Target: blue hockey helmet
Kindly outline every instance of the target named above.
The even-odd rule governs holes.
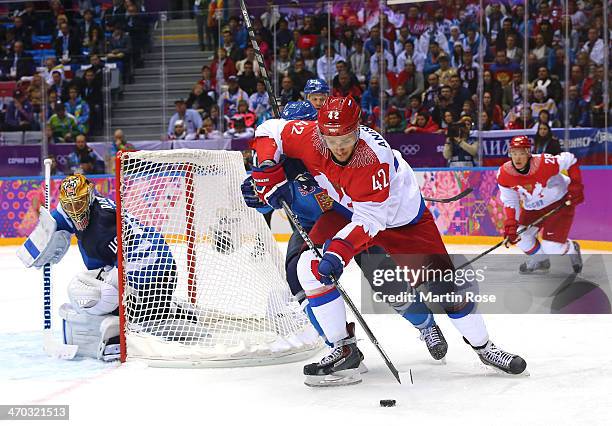
[[[320,93],[328,95],[330,94],[330,89],[326,81],[321,79],[308,79],[304,88],[304,93],[307,95],[316,93]]]
[[[315,108],[310,102],[306,101],[296,101],[294,102],[290,102],[286,104],[281,114],[281,118],[288,120],[302,120],[315,121],[318,115],[318,111]]]

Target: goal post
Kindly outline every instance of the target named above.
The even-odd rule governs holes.
[[[286,282],[283,256],[262,215],[246,206],[239,187],[246,176],[241,152],[182,149],[182,150],[121,152],[116,157],[118,258],[120,295],[121,360],[142,359],[155,366],[188,366],[199,367],[271,364],[306,359],[322,348],[323,344],[290,292]]]

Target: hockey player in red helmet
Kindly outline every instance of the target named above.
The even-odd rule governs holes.
[[[508,149],[508,154],[511,158],[514,166],[517,170],[521,170],[528,166],[529,161],[531,157],[531,143],[530,139],[526,136],[516,136],[511,139]]]
[[[555,156],[547,154],[531,155],[531,140],[526,136],[514,136],[509,143],[508,153],[511,160],[500,167],[497,177],[505,213],[504,236],[510,244],[515,244],[529,256],[528,260],[519,267],[520,274],[547,273],[550,268],[550,255],[568,255],[575,273],[579,273],[583,267],[579,244],[568,237],[574,214],[575,206],[584,200],[579,164],[573,154],[565,152]],[[518,237],[518,232],[545,214],[569,200],[571,204],[548,218],[537,227],[531,227]],[[542,230],[542,238],[537,237]]]
[[[253,169],[253,178],[258,188],[260,198],[273,207],[280,208],[283,200],[290,204],[292,195],[282,166],[283,156],[301,160],[308,171],[333,200],[345,207],[351,214],[349,218],[331,210],[322,213],[308,234],[315,245],[324,246],[321,260],[305,247],[293,271],[287,270],[287,277],[296,276],[308,299],[310,307],[326,338],[333,346],[332,352],[319,362],[304,366],[306,383],[313,386],[329,386],[361,382],[358,367],[361,361],[354,333],[354,326],[347,324],[344,302],[331,277],[338,279],[354,256],[372,246],[381,247],[398,266],[448,270],[452,265],[432,215],[424,204],[415,174],[399,152],[392,149],[384,138],[374,130],[360,125],[361,109],[351,96],[328,98],[319,111],[317,122],[269,120],[258,127],[254,144],[260,164]],[[452,304],[443,307],[454,325],[484,363],[511,374],[519,374],[525,370],[527,364],[521,357],[502,350],[491,342],[482,316],[474,311],[474,303]],[[423,302],[419,323],[414,323],[433,356],[430,345],[447,344],[432,314]],[[407,317],[415,304],[407,303],[393,308],[400,312],[403,308]],[[410,283],[416,287],[423,282]]]
[[[341,162],[345,161],[350,157],[359,138],[359,128],[361,116],[361,109],[355,100],[350,96],[345,98],[341,97],[332,97],[326,102],[323,105],[319,111],[318,122],[318,130],[327,147],[328,147],[336,159]]]

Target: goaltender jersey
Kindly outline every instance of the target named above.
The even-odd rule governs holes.
[[[97,269],[106,266],[116,266],[117,258],[117,241],[116,218],[116,209],[115,204],[112,200],[99,196],[95,196],[90,208],[89,224],[84,230],[80,231],[76,229],[67,213],[62,208],[61,204],[58,204],[57,209],[51,212],[52,217],[57,221],[57,230],[62,230],[67,231],[76,235],[80,252],[87,269]]]

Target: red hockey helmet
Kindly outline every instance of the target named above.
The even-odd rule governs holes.
[[[331,136],[340,136],[348,134],[358,129],[361,116],[361,109],[357,102],[350,96],[344,97],[337,97],[329,96],[318,112],[318,127],[322,135]]]
[[[530,151],[531,151],[531,140],[526,136],[522,135],[520,136],[516,136],[514,137],[510,140],[508,149],[509,151],[514,148],[525,148]]]

